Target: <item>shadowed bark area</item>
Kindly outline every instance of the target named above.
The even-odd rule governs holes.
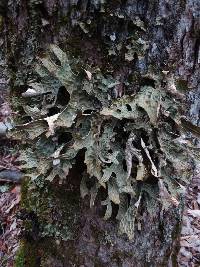
[[[151,1],[141,0],[112,1],[90,0],[72,0],[68,1],[56,0],[38,0],[20,1],[9,0],[0,2],[1,54],[3,68],[1,81],[6,86],[9,78],[10,101],[20,117],[23,112],[16,103],[21,94],[27,90],[29,81],[35,79],[34,65],[37,57],[42,57],[47,51],[49,44],[56,44],[79,62],[79,58],[89,68],[100,68],[105,74],[108,70],[113,76],[118,78],[119,84],[111,91],[111,97],[116,98],[137,93],[141,86],[147,86],[156,87],[156,74],[163,73],[162,88],[169,90],[169,94],[185,107],[185,115],[194,125],[199,126],[200,96],[199,77],[199,19],[200,5],[198,0],[181,0],[175,1],[155,0]],[[113,214],[110,220],[103,220],[104,208],[100,203],[105,194],[104,190],[100,191],[94,207],[89,208],[89,198],[81,199],[80,194],[80,185],[82,176],[86,168],[84,161],[84,151],[77,155],[76,162],[65,181],[60,186],[56,180],[51,183],[39,181],[34,188],[29,189],[26,179],[22,185],[22,208],[19,216],[24,222],[24,233],[21,251],[17,257],[22,257],[23,266],[67,267],[74,266],[100,267],[107,266],[111,267],[184,266],[181,262],[177,263],[176,256],[179,249],[179,238],[182,208],[184,204],[184,194],[177,209],[173,206],[164,212],[160,204],[155,204],[154,213],[150,214],[143,205],[139,210],[139,221],[137,221],[134,239],[130,241],[126,235],[119,235],[115,216],[118,210],[117,205],[113,205]],[[69,98],[64,89],[60,88],[59,104],[67,104]],[[191,173],[198,174],[197,168],[195,162]],[[60,143],[66,142],[60,133]],[[51,115],[55,114],[58,110],[51,109]],[[198,146],[198,140],[193,138],[193,142]],[[158,182],[153,180],[148,183],[154,184]],[[136,41],[136,45],[132,45],[132,40]],[[172,168],[168,174],[173,174]],[[169,85],[168,79],[173,82]]]

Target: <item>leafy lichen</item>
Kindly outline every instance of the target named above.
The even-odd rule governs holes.
[[[119,221],[119,228],[121,233],[126,233],[130,239],[134,237],[134,225],[140,203],[146,199],[147,209],[151,201],[144,197],[146,193],[149,199],[160,201],[164,208],[174,205],[178,205],[179,193],[179,188],[186,183],[191,173],[193,156],[187,149],[186,142],[182,142],[181,125],[181,104],[174,98],[170,96],[170,91],[162,89],[162,74],[153,74],[156,81],[156,86],[141,86],[139,92],[131,95],[125,95],[114,100],[110,91],[121,83],[110,74],[103,74],[99,68],[92,70],[82,69],[80,62],[76,63],[75,59],[70,57],[56,45],[51,45],[47,54],[43,57],[38,59],[36,70],[38,77],[36,81],[30,81],[28,90],[22,94],[22,100],[24,112],[24,119],[28,115],[32,120],[16,126],[13,135],[18,138],[26,139],[23,151],[20,156],[21,166],[34,183],[49,181],[53,182],[57,178],[61,184],[66,178],[77,160],[77,154],[81,151],[85,151],[84,160],[87,170],[83,175],[80,191],[82,196],[90,195],[90,206],[94,205],[100,187],[107,189],[107,197],[101,204],[107,206],[105,218],[109,219],[112,214],[112,203],[119,205],[119,209],[117,217]],[[61,86],[67,91],[69,98],[66,102],[58,100],[58,93]],[[51,224],[46,224],[46,233],[51,236]],[[38,195],[32,208],[37,209]],[[59,139],[60,131],[66,138]],[[167,84],[173,84],[170,79]],[[92,186],[87,184],[92,180]],[[174,170],[172,175],[169,169]],[[142,185],[138,188],[138,182]],[[152,198],[151,192],[155,193]]]

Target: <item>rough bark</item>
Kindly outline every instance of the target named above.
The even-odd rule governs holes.
[[[186,107],[186,115],[195,125],[199,126],[200,97],[199,76],[199,19],[200,5],[198,0],[182,0],[174,1],[170,0],[136,1],[94,1],[85,0],[81,1],[41,0],[17,1],[11,0],[0,3],[0,17],[2,57],[3,63],[2,68],[7,65],[6,72],[2,71],[2,82],[5,86],[8,78],[12,104],[15,98],[27,89],[27,81],[34,77],[33,66],[37,56],[45,53],[49,44],[54,43],[58,44],[64,50],[67,46],[73,56],[80,58],[90,66],[97,66],[103,69],[110,69],[115,77],[120,75],[120,85],[115,93],[118,97],[122,93],[130,94],[138,91],[141,85],[154,85],[155,80],[151,77],[143,77],[151,69],[153,74],[163,71],[169,71],[174,78],[179,93],[186,95],[189,101]],[[121,266],[125,267],[138,266],[177,266],[176,256],[178,249],[178,238],[180,230],[181,210],[171,209],[166,212],[163,217],[159,205],[153,217],[144,212],[141,219],[142,231],[137,230],[133,241],[129,241],[126,236],[118,236],[116,219],[106,221],[102,220],[102,209],[98,200],[95,208],[90,208],[88,199],[84,200],[80,198],[79,188],[83,166],[79,165],[73,170],[61,188],[55,184],[49,186],[49,192],[38,192],[33,199],[33,203],[28,203],[26,182],[23,186],[21,217],[24,221],[28,221],[30,229],[24,235],[25,266],[60,266],[64,267],[73,266],[110,266],[114,267]],[[43,215],[39,208],[43,205],[50,205],[49,201],[57,204],[50,211],[53,219],[60,223],[61,227],[68,227],[73,233],[73,237],[66,241],[60,236],[52,238],[50,231],[48,236],[42,237],[40,232],[39,217]],[[141,57],[135,54],[132,60],[127,61],[121,52],[113,56],[108,56],[108,50],[114,47],[115,39],[124,44],[137,29],[141,38],[149,42],[149,47]],[[131,78],[131,85],[127,87],[123,84]],[[179,98],[176,91],[173,96]]]

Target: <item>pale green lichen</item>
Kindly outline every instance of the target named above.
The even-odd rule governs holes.
[[[81,151],[85,151],[84,160],[88,171],[83,174],[80,191],[82,196],[91,195],[90,206],[94,205],[100,187],[104,187],[107,191],[107,199],[101,203],[107,206],[105,218],[109,219],[112,214],[112,203],[119,205],[118,217],[120,233],[126,233],[130,239],[134,237],[134,225],[139,207],[145,192],[148,196],[147,208],[151,211],[152,204],[159,196],[159,192],[166,195],[163,201],[173,204],[175,198],[178,204],[179,193],[177,189],[182,182],[186,182],[190,176],[192,156],[181,140],[181,111],[180,104],[161,87],[161,76],[157,79],[156,88],[149,86],[142,86],[137,94],[126,96],[113,100],[110,91],[118,85],[119,81],[110,75],[102,74],[100,69],[83,72],[79,65],[56,45],[51,45],[48,53],[45,57],[39,58],[36,68],[39,81],[30,81],[28,90],[22,94],[26,99],[25,114],[31,117],[31,122],[15,126],[14,137],[22,138],[27,140],[24,150],[21,154],[20,159],[27,176],[34,180],[41,179],[51,181],[59,177],[60,181],[64,180],[75,163],[77,154]],[[58,103],[57,98],[59,86],[63,86],[70,96],[65,105]],[[71,135],[71,139],[59,144],[58,139],[60,131]],[[51,224],[47,223],[44,229],[44,234],[56,236]],[[163,180],[162,188],[157,184],[157,192],[155,186],[151,184],[151,179]],[[91,178],[95,178],[95,182],[92,187],[88,187],[87,183]],[[52,115],[48,115],[51,108],[57,108],[58,112]],[[136,182],[143,182],[143,186],[139,190]],[[173,175],[168,172],[169,168],[173,169]],[[142,40],[139,45],[146,45]],[[130,205],[127,198],[131,198]]]

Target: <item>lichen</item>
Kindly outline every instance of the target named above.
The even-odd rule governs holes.
[[[49,216],[49,210],[46,215],[46,210],[54,201],[48,181],[58,180],[62,184],[69,175],[70,171],[77,162],[77,154],[84,150],[84,162],[86,166],[80,186],[82,196],[90,195],[90,206],[94,206],[100,186],[107,190],[107,198],[101,204],[107,206],[105,218],[109,219],[112,215],[112,203],[119,205],[118,219],[120,232],[128,235],[131,240],[134,236],[134,226],[141,200],[145,200],[144,191],[151,200],[152,185],[151,181],[157,181],[157,194],[153,198],[159,197],[163,207],[167,208],[171,205],[178,205],[179,191],[179,184],[186,183],[192,170],[192,160],[193,156],[182,142],[178,141],[182,138],[181,131],[181,104],[169,95],[175,90],[172,76],[166,77],[161,74],[154,74],[155,88],[151,86],[141,86],[138,94],[126,95],[116,99],[112,98],[112,90],[118,88],[121,82],[110,74],[104,73],[98,68],[89,70],[83,67],[84,62],[77,61],[55,45],[51,45],[48,53],[43,57],[39,57],[36,65],[37,81],[30,81],[28,89],[22,93],[23,112],[24,123],[16,126],[13,133],[14,138],[27,140],[20,155],[21,167],[32,181],[28,188],[35,187],[31,194],[31,198],[27,199],[28,207],[39,217],[39,224],[42,229],[43,236],[59,236],[63,239],[72,238],[68,230],[69,221],[65,222],[61,230],[60,225],[55,223]],[[70,98],[59,102],[58,93],[62,86]],[[69,194],[65,204],[69,203],[69,211],[73,206]],[[162,89],[162,79],[167,83],[167,90]],[[67,205],[60,207],[65,218],[64,211],[68,210]],[[173,175],[169,174],[169,168],[174,169]],[[143,186],[138,189],[138,182],[143,182]],[[30,121],[26,122],[26,116],[31,117]],[[132,198],[129,204],[127,198]],[[61,131],[63,138],[59,138]],[[41,191],[43,195],[40,199]],[[69,218],[70,213],[66,213]],[[53,110],[53,114],[49,111]]]

